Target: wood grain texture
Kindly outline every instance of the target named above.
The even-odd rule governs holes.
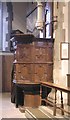
[[[16,62],[14,62],[15,69],[14,71],[15,71],[14,79],[16,80],[16,83],[18,83],[18,81],[23,81],[19,83],[30,82],[39,82],[43,81],[45,82],[50,81],[48,82],[53,82],[53,41],[52,39],[36,38],[32,36],[33,37],[26,35],[18,35],[16,36],[15,37],[15,38],[17,42],[17,49],[15,51],[14,57],[14,61],[16,60]],[[38,107],[40,104],[40,96],[36,94],[37,95],[31,95],[30,93],[26,94],[25,92],[24,101],[25,106],[36,107]],[[46,96],[48,95],[45,92]],[[27,90],[29,87],[28,85],[28,87]],[[36,89],[35,90],[36,92]]]
[[[48,82],[46,81],[53,82],[53,42],[49,41],[50,42],[45,41],[47,42],[40,41],[36,41],[31,44],[27,43],[29,44],[17,44],[16,55],[15,53],[16,58],[15,56],[17,62],[16,62],[15,66],[17,67],[15,67],[16,71],[15,69],[16,73],[16,78],[14,79],[18,80],[20,80],[18,79],[25,81],[23,80],[33,81],[40,82],[38,81],[43,81]]]
[[[40,96],[38,95],[25,95],[24,104],[25,107],[37,107],[41,105]]]
[[[5,92],[10,92],[11,90],[11,74],[13,61],[13,55],[3,55],[2,58],[2,91]]]

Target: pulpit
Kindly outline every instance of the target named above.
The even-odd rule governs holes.
[[[21,88],[24,94],[24,104],[27,105],[28,105],[28,98],[30,99],[29,95],[32,95],[32,99],[31,99],[32,101],[30,102],[34,103],[34,104],[33,108],[34,106],[39,106],[40,104],[40,83],[41,81],[48,82],[46,81],[53,82],[53,46],[54,40],[49,38],[50,39],[42,38],[35,38],[33,35],[29,34],[19,34],[14,36],[15,45],[14,54],[14,60],[13,64],[14,68],[13,73],[13,79],[12,83],[15,84],[16,84],[17,87],[19,83],[19,87],[22,86],[22,88]],[[45,97],[45,99],[51,90],[50,88],[42,87],[43,90],[42,97]],[[15,94],[14,97],[13,96],[13,88],[16,88],[12,85],[12,91],[11,90],[12,98],[16,99],[15,95],[16,96]],[[32,100],[37,100],[36,105],[35,104],[36,103]],[[26,84],[26,88],[25,86]],[[12,101],[14,101],[13,99]],[[19,100],[19,97],[18,98]]]

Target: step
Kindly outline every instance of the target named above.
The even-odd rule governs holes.
[[[27,119],[28,118],[31,119],[29,118],[36,120],[40,119],[41,120],[45,119],[48,120],[49,116],[41,111],[41,110],[38,109],[40,108],[29,108],[31,107],[27,108],[25,111],[25,115]]]

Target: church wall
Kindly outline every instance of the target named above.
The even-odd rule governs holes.
[[[68,36],[69,48],[69,58],[70,58],[70,1],[68,4]],[[70,74],[70,66],[69,68],[70,64],[70,59],[69,59],[68,64],[68,74]]]
[[[64,3],[65,2],[59,2],[58,5],[56,1],[54,4],[54,16],[57,16],[57,21],[59,22],[55,23],[54,24],[54,35],[55,39],[54,46],[54,64],[53,75],[54,83],[59,84],[63,86],[67,87],[67,81],[68,67],[68,63],[70,60],[61,60],[60,54],[61,50],[60,46],[61,44],[61,42],[69,42],[68,31],[68,27],[69,29],[68,24],[69,26],[68,21],[68,2]],[[65,93],[63,93],[64,101],[64,103],[67,103],[67,94]],[[60,96],[60,92],[57,93],[58,102],[60,102],[59,100]]]
[[[10,28],[11,26],[10,21],[11,23],[10,19],[11,15],[9,17],[9,11],[8,4],[5,2],[1,3],[3,2],[0,2],[0,17],[1,15],[0,22],[1,23],[0,30],[1,33],[0,38],[0,93],[1,91],[6,92],[11,91],[11,78],[10,76],[11,74],[12,63],[13,59],[12,61],[13,54],[11,54],[9,50],[10,50],[10,41],[9,43],[10,39]],[[11,3],[10,6],[11,7]],[[11,10],[11,8],[9,9]]]
[[[1,57],[2,57],[2,92],[10,92],[11,90],[11,75],[13,62],[13,58],[14,58],[12,53],[3,53]]]
[[[0,26],[0,30],[2,34],[1,33],[0,39],[1,37],[0,41],[1,39],[0,44],[1,42],[0,47],[0,51],[1,49],[0,56],[0,72],[1,70],[0,75],[0,79],[1,77],[0,82],[0,91],[6,92],[10,92],[11,90],[11,74],[13,59],[13,54],[9,52],[10,48],[9,43],[10,39],[8,39],[6,35],[7,35],[9,31],[8,30],[9,12],[8,14],[7,4],[6,3],[2,3],[2,13],[3,11],[2,16],[2,26]],[[13,18],[12,29],[18,29],[25,33],[26,31],[26,2],[25,4],[23,3],[18,3],[20,4],[16,3],[13,3]],[[1,9],[1,5],[0,7]],[[5,52],[2,52],[3,51]]]
[[[13,7],[13,15],[12,28],[14,30],[18,29],[25,33],[26,33],[26,13],[27,3],[25,2],[14,2],[12,3]]]

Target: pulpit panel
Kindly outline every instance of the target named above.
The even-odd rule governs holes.
[[[34,67],[34,78],[36,82],[39,81],[37,82],[42,81],[46,81],[47,79],[46,72],[46,68],[45,64],[35,64]]]
[[[15,67],[16,68],[15,77],[16,80],[24,80],[22,81],[26,80],[29,81],[27,80],[34,82],[32,81],[37,81],[37,82],[41,81],[45,81],[46,83],[46,81],[53,82],[53,40],[51,39],[30,37],[28,37],[32,35],[16,35],[15,40],[16,38],[17,48],[15,50],[15,54],[14,54],[16,62]]]
[[[34,54],[35,52],[34,57],[34,61],[36,62],[40,62],[44,63],[46,60],[46,49],[43,47],[44,48],[40,47],[35,47],[34,50]]]
[[[46,61],[49,62],[53,62],[53,43],[52,42],[48,42],[46,48]]]
[[[53,65],[51,64],[35,64],[34,67],[34,81],[38,82],[41,81],[48,82],[52,82],[53,80]]]
[[[39,63],[43,63],[46,62],[46,43],[42,42],[35,42],[34,51],[34,61]]]
[[[46,65],[46,82],[53,82],[53,63],[49,63],[47,64]]]
[[[31,65],[29,64],[16,64],[16,80],[19,81],[17,80],[30,81],[31,79],[31,75],[32,77],[31,70]]]
[[[17,46],[16,53],[16,60],[20,62],[31,62],[31,46],[28,44],[24,45],[26,44],[20,44]]]

